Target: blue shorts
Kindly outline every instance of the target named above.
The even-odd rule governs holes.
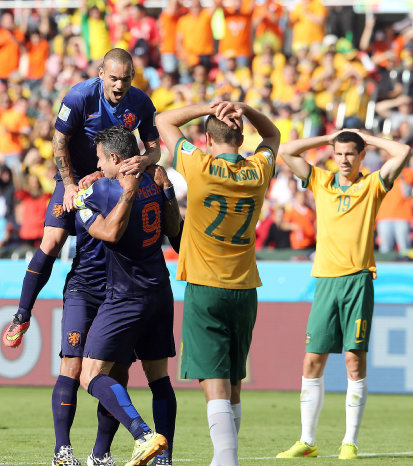
[[[89,332],[84,351],[84,357],[124,364],[129,364],[134,355],[141,360],[156,360],[176,356],[173,332],[173,320],[174,314],[172,290],[169,283],[165,287],[150,294],[132,297],[120,297],[108,296],[100,308]]]
[[[78,292],[71,292],[69,291],[65,293],[64,300],[62,320],[62,328],[61,351],[60,356],[83,357],[83,355],[86,339],[91,325],[97,313],[102,301],[95,298],[86,293]]]
[[[76,212],[65,212],[63,209],[64,186],[62,180],[57,180],[55,188],[51,198],[46,212],[44,225],[63,229],[68,231],[70,235],[76,235],[75,228],[75,216]]]

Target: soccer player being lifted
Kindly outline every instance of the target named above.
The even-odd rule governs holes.
[[[56,176],[56,186],[48,207],[45,218],[45,228],[41,244],[28,266],[23,283],[18,310],[3,336],[3,344],[8,347],[16,347],[20,345],[24,334],[29,328],[32,309],[37,296],[49,279],[53,265],[69,234],[75,235],[73,198],[77,194],[78,186],[84,187],[82,183],[90,183],[102,176],[101,172],[96,172],[96,149],[93,141],[94,135],[102,129],[121,124],[132,130],[138,130],[140,138],[144,144],[147,151],[140,156],[136,154],[121,168],[124,173],[141,173],[151,164],[156,163],[160,159],[159,135],[154,123],[155,109],[150,99],[143,91],[131,86],[134,75],[132,59],[129,53],[122,49],[116,48],[109,51],[105,56],[97,78],[91,78],[74,86],[63,99],[56,121],[53,142],[54,155],[59,172]]]
[[[376,266],[374,256],[374,231],[375,219],[382,200],[410,157],[410,146],[353,130],[345,130],[329,135],[282,143],[278,153],[303,184],[314,193],[317,217],[317,243],[312,275],[317,277],[315,296],[308,321],[306,335],[306,353],[304,358],[301,397],[301,438],[288,450],[278,454],[277,458],[315,457],[319,454],[316,442],[316,430],[324,398],[324,379],[323,374],[329,353],[341,353],[344,346],[348,381],[346,401],[346,432],[340,448],[339,459],[357,459],[357,438],[367,397],[366,361],[373,314],[374,300],[373,280],[376,276]],[[310,149],[332,144],[338,172],[334,173],[308,164],[301,154]],[[364,176],[360,171],[368,144],[388,153],[390,157],[383,165],[380,170]]]
[[[134,175],[123,176],[120,172],[122,162],[138,152],[137,141],[132,132],[123,126],[116,126],[100,131],[95,137],[97,148],[98,166],[105,175],[75,199],[76,208],[81,209],[77,213],[89,234],[105,243],[107,267],[107,289],[105,301],[101,306],[90,328],[84,350],[80,383],[90,394],[99,399],[104,408],[126,427],[135,439],[135,446],[132,457],[126,466],[144,465],[152,458],[168,448],[168,436],[171,450],[175,417],[164,412],[154,421],[158,434],[150,429],[133,406],[126,389],[109,375],[115,363],[128,365],[135,354],[140,359],[149,383],[159,382],[165,401],[163,410],[176,410],[175,398],[167,372],[168,358],[175,356],[173,329],[173,298],[167,269],[161,247],[164,234],[173,237],[178,235],[180,228],[180,214],[172,185],[161,167],[151,168],[154,179],[145,171],[138,181]],[[171,458],[167,456],[161,459],[156,459],[155,464],[172,464]],[[162,428],[164,435],[158,433]]]
[[[250,345],[257,311],[257,286],[261,285],[255,261],[255,229],[269,181],[273,175],[280,134],[278,130],[267,117],[244,103],[224,102],[212,105],[204,104],[190,106],[164,112],[156,117],[157,127],[169,151],[174,154],[174,166],[185,178],[188,184],[188,200],[176,279],[188,281],[185,293],[182,336],[182,354],[181,377],[199,379],[207,401],[207,414],[214,451],[212,466],[234,466],[238,464],[237,452],[238,444],[237,434],[241,421],[241,381],[246,375],[246,360]],[[205,125],[207,148],[206,154],[183,137],[180,127],[191,120],[208,115]],[[255,128],[262,139],[252,156],[244,159],[238,152],[243,141],[242,120],[245,116]]]

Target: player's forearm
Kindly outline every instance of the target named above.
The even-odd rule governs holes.
[[[328,136],[319,136],[317,137],[300,139],[287,142],[281,144],[279,149],[279,153],[281,157],[298,157],[304,152],[310,149],[319,147],[329,144],[329,140]]]
[[[194,119],[207,115],[215,114],[215,109],[211,108],[210,104],[196,104],[175,109],[163,112],[156,117],[157,126],[160,127],[170,125],[178,128],[189,122]]]
[[[123,235],[128,225],[131,211],[136,191],[136,189],[124,189],[116,205],[105,219],[101,229],[101,231],[103,238],[99,238],[106,241],[115,243],[119,241]]]
[[[181,217],[178,203],[176,197],[174,197],[170,200],[166,199],[164,203],[164,234],[169,237],[175,237],[179,234],[180,228]]]
[[[160,160],[161,156],[160,146],[159,139],[155,140],[157,141],[153,141],[149,144],[150,143],[145,143],[145,151],[142,155],[141,157],[145,157],[147,158],[147,162],[146,167],[155,164]]]
[[[262,138],[267,138],[280,137],[280,133],[278,129],[269,118],[262,113],[247,105],[246,105],[245,109],[244,114],[256,129],[259,134]]]
[[[56,130],[52,142],[53,150],[56,164],[65,186],[76,184],[73,174],[68,147],[68,144],[70,137],[63,134]]]
[[[372,145],[379,149],[386,151],[392,158],[398,158],[402,160],[407,160],[410,156],[411,151],[410,146],[393,140],[383,138],[370,135],[365,135],[365,141],[366,145]]]

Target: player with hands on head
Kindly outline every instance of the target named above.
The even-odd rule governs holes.
[[[100,178],[102,174],[96,171],[96,149],[93,141],[94,135],[105,128],[121,124],[132,130],[137,130],[146,150],[141,156],[138,152],[125,161],[121,171],[126,174],[140,174],[151,164],[156,163],[160,158],[159,136],[154,121],[156,111],[149,97],[141,90],[131,86],[134,75],[132,59],[129,53],[122,49],[116,48],[109,51],[105,56],[97,78],[92,78],[75,85],[63,99],[56,121],[53,142],[53,149],[58,171],[56,178],[56,186],[46,213],[44,234],[40,245],[28,266],[23,283],[18,310],[3,337],[3,343],[8,347],[16,347],[20,345],[24,334],[29,328],[32,309],[37,296],[49,279],[53,265],[69,234],[75,234],[74,223],[73,200],[80,188]]]
[[[126,427],[135,439],[135,448],[128,466],[144,464],[155,456],[154,464],[172,464],[172,451],[176,411],[176,400],[168,374],[168,358],[176,355],[173,334],[173,298],[167,269],[161,247],[164,233],[173,237],[178,235],[180,220],[179,208],[170,183],[162,169],[157,167],[150,168],[159,185],[145,171],[138,179],[133,175],[124,175],[121,171],[125,159],[138,150],[136,139],[132,132],[123,126],[116,126],[100,131],[95,137],[97,148],[98,166],[105,176],[75,198],[78,215],[91,236],[104,241],[107,261],[107,289],[106,298],[90,328],[85,346],[80,383],[93,396],[99,399],[104,408]],[[127,364],[133,355],[140,359],[153,395],[154,405],[153,409],[156,432],[151,430],[133,406],[125,388],[110,376],[114,364]]]
[[[333,134],[281,143],[279,154],[295,175],[302,180],[303,186],[314,192],[317,218],[317,234],[316,251],[312,274],[317,278],[316,289],[306,331],[306,353],[304,358],[301,397],[301,417],[302,431],[301,438],[289,449],[278,454],[276,458],[317,457],[316,433],[318,422],[324,399],[324,368],[330,353],[341,353],[344,346],[348,382],[346,400],[346,431],[340,449],[339,459],[357,459],[357,438],[363,415],[368,393],[366,369],[368,345],[373,314],[374,298],[373,280],[376,276],[376,266],[374,256],[374,231],[375,219],[382,200],[409,159],[411,150],[409,146],[354,130],[343,130]],[[338,168],[337,174],[308,164],[302,155],[305,151],[330,144],[334,147],[333,158]],[[367,144],[385,151],[391,156],[379,170],[365,176],[360,171]]]
[[[187,281],[184,301],[181,378],[198,378],[206,398],[208,420],[214,451],[212,465],[237,466],[238,432],[241,421],[241,380],[246,376],[246,360],[250,345],[257,311],[257,286],[261,286],[255,260],[255,229],[268,185],[273,174],[280,137],[279,131],[267,117],[244,103],[222,102],[221,103],[193,105],[163,112],[156,117],[157,127],[170,153],[174,154],[174,168],[182,174],[188,183],[188,202],[178,262],[177,279]],[[205,125],[207,153],[202,151],[185,139],[179,127],[192,120],[207,116]],[[238,153],[243,141],[242,120],[245,116],[263,137],[254,154],[245,159]]]

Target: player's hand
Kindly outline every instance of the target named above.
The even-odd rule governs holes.
[[[151,161],[148,156],[143,155],[141,156],[135,156],[125,160],[122,165],[120,169],[120,173],[127,175],[133,174],[137,176],[145,171],[148,166],[150,165]]]
[[[122,174],[120,173],[117,179],[118,179],[119,183],[125,192],[126,191],[136,191],[138,188],[140,184],[141,180],[141,175],[135,176],[135,174],[129,175]]]
[[[343,130],[339,130],[341,131],[337,131],[332,133],[327,136],[328,140],[328,144],[331,145],[332,145],[334,140]]]
[[[172,184],[168,178],[166,170],[161,166],[159,165],[150,165],[146,170],[147,173],[153,178],[155,183],[163,189],[166,189],[172,186]]]
[[[65,191],[63,199],[63,210],[67,212],[70,212],[75,210],[74,203],[74,198],[77,194],[79,190],[78,186],[74,184],[70,184],[65,186]]]
[[[242,128],[242,116],[245,111],[245,104],[238,102],[231,102],[226,101],[222,102],[216,102],[211,104],[211,108],[215,109],[215,116],[220,120],[227,124],[231,129],[235,129]]]
[[[100,171],[95,171],[95,172],[91,174],[86,176],[79,181],[79,188],[82,189],[86,189],[90,187],[93,183],[100,179],[104,177],[104,174]]]

